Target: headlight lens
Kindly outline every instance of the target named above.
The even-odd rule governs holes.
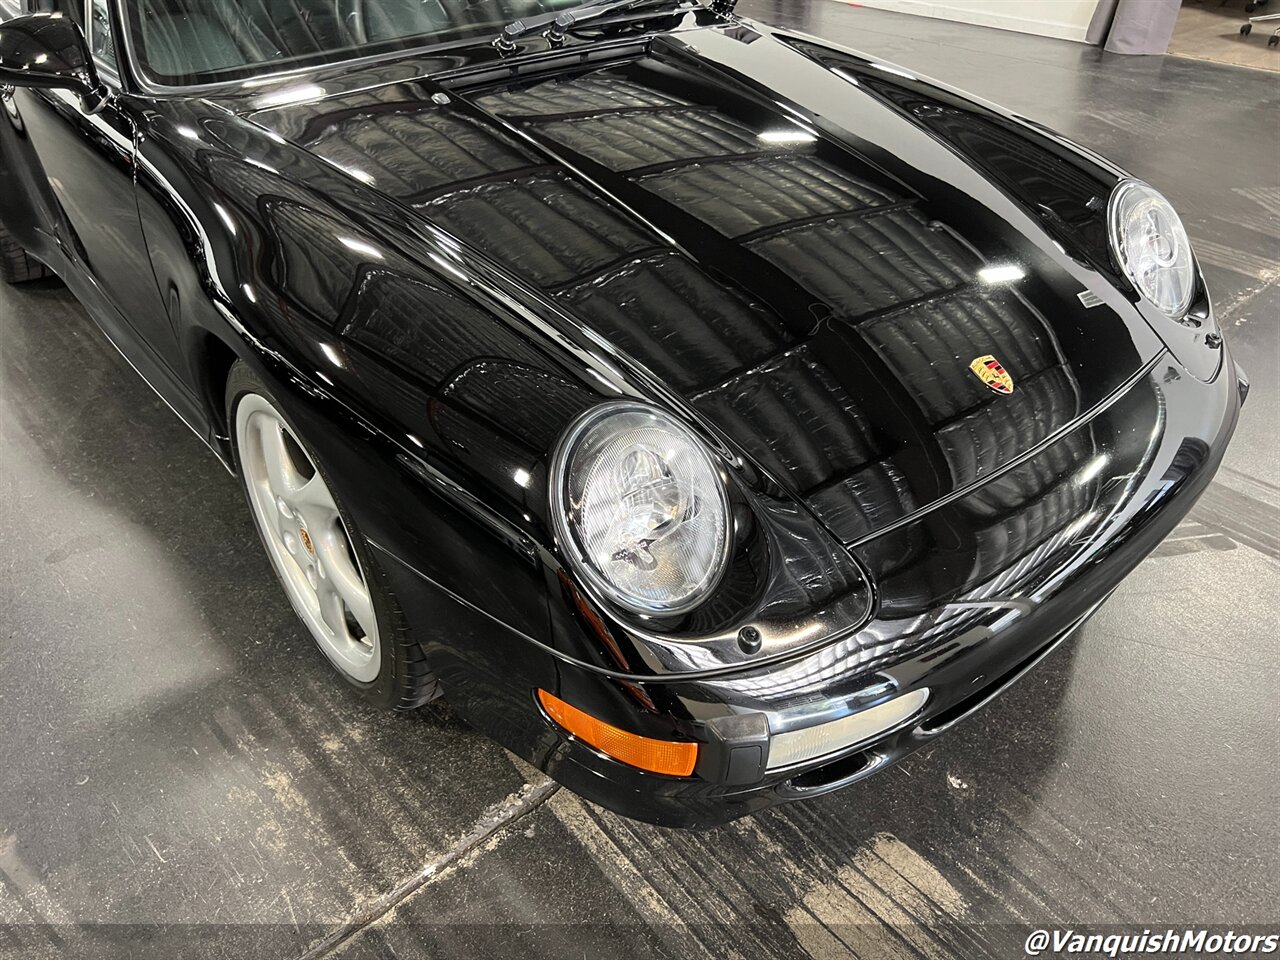
[[[725,568],[730,540],[729,510],[724,485],[711,458],[701,442],[677,421],[655,408],[632,402],[609,402],[591,410],[569,429],[556,452],[551,471],[551,501],[563,547],[577,564],[582,574],[621,606],[643,613],[680,613],[695,607],[716,585]]]
[[[1181,319],[1190,307],[1195,287],[1195,268],[1189,239],[1180,219],[1169,202],[1148,184],[1128,179],[1117,186],[1111,196],[1108,215],[1111,241],[1118,260],[1141,294],[1172,319]]]

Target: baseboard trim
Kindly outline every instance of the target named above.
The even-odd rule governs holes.
[[[986,10],[979,10],[963,5],[932,0],[857,0],[851,4],[848,0],[833,0],[846,4],[991,27],[1013,31],[1084,43],[1088,27],[1062,21],[1049,21]],[[1010,3],[1010,7],[1022,7],[1019,3]]]

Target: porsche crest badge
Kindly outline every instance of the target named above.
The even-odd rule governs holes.
[[[988,387],[995,392],[1006,395],[1011,394],[1014,389],[1013,379],[998,360],[992,355],[985,355],[974,359],[970,365],[971,371]]]

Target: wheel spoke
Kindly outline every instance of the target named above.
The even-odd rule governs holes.
[[[338,520],[338,511],[332,497],[317,471],[311,478],[286,497],[291,506],[302,515],[309,526],[319,530]]]
[[[345,616],[343,611],[344,607],[342,598],[334,588],[331,581],[322,581],[320,587],[316,592],[321,617],[325,624],[339,640],[346,639],[349,634]]]
[[[295,493],[304,484],[287,448],[283,425],[278,420],[270,419],[262,425],[261,433],[263,453],[271,486],[276,494],[287,499]]]
[[[359,572],[349,558],[346,546],[342,542],[342,534],[336,529],[329,529],[318,541],[317,548],[323,561],[326,577],[345,603],[367,636],[376,636],[376,626],[370,597],[366,586]]]

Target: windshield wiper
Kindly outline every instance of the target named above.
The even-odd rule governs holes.
[[[578,23],[655,0],[599,0],[585,3],[572,9],[559,12],[549,12],[525,19],[516,20],[506,25],[492,44],[499,50],[507,54],[517,49],[517,40],[540,31],[552,46],[562,43],[569,30]]]

